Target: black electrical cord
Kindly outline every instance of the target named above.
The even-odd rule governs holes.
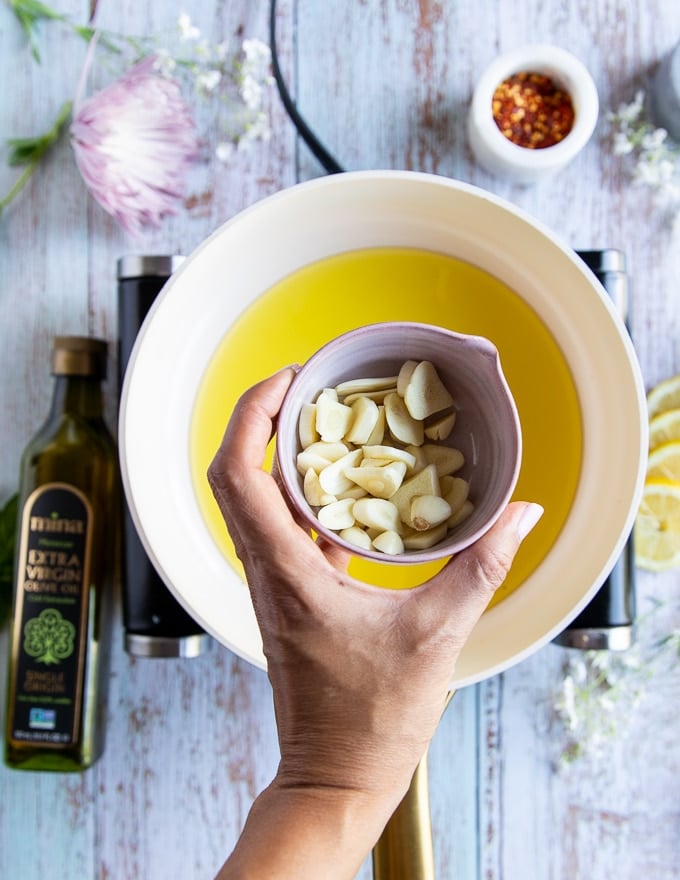
[[[299,134],[314,155],[329,174],[341,173],[345,170],[337,161],[316,136],[299,112],[288,90],[279,64],[276,40],[276,12],[277,0],[271,0],[270,9],[270,45],[272,60],[272,71],[284,107]]]

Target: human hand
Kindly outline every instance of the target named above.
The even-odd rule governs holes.
[[[511,503],[488,535],[453,559],[428,582],[412,590],[394,591],[363,584],[346,573],[351,554],[322,542],[313,542],[308,530],[296,522],[274,479],[262,466],[280,404],[295,372],[289,367],[246,392],[236,406],[220,448],[209,470],[210,483],[244,568],[260,630],[273,691],[281,754],[276,783],[286,788],[314,788],[363,792],[385,807],[387,818],[402,796],[441,716],[458,655],[494,592],[506,576],[520,543],[542,514],[542,507],[524,503]]]

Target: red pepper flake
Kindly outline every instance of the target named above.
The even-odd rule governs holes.
[[[570,95],[555,84],[551,77],[533,72],[519,72],[502,81],[495,90],[492,101],[492,110],[495,123],[504,136],[516,145],[531,149],[540,149],[552,146],[568,135],[574,125],[574,108]]]

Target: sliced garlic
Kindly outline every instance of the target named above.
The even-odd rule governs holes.
[[[428,423],[425,427],[425,434],[428,439],[435,440],[446,440],[451,433],[455,424],[456,416],[456,411],[441,416]]]
[[[339,537],[351,544],[352,544],[363,549],[370,549],[372,545],[371,539],[365,530],[358,526],[355,525],[344,529],[339,532]]]
[[[404,551],[404,544],[400,536],[396,531],[388,530],[378,534],[372,541],[373,548],[381,552],[390,555],[401,555]]]
[[[433,364],[428,361],[421,361],[414,369],[406,385],[403,396],[405,405],[412,418],[421,420],[453,405],[453,399],[441,380]]]
[[[379,460],[383,460],[383,462],[398,461],[404,462],[408,469],[413,467],[415,463],[415,456],[410,452],[406,450],[391,446],[383,445],[365,445],[362,450],[365,458]]]
[[[423,423],[412,417],[406,407],[404,401],[397,393],[393,392],[387,395],[384,402],[385,408],[385,414],[387,425],[393,437],[400,442],[417,446],[421,446],[424,441],[424,430]]]
[[[338,495],[352,488],[354,483],[345,476],[345,469],[357,466],[361,459],[362,454],[360,449],[350,452],[346,455],[332,463],[319,472],[319,480],[324,491],[330,494]]]
[[[440,480],[440,488],[442,496],[449,504],[452,512],[450,517],[453,517],[463,505],[467,499],[469,491],[469,483],[461,477],[444,476]]]
[[[443,523],[429,530],[420,532],[415,531],[403,537],[403,542],[405,550],[419,550],[428,549],[441,541],[447,535],[447,525]]]
[[[351,394],[344,398],[343,401],[346,405],[350,405],[358,400],[363,398],[372,400],[377,403],[383,403],[386,396],[391,393],[396,393],[396,387],[368,392],[364,392]]]
[[[367,445],[377,445],[382,444],[384,438],[385,428],[385,414],[384,405],[378,405],[378,420],[373,431],[366,441]]]
[[[393,462],[380,467],[366,467],[350,468],[345,471],[346,476],[362,487],[375,498],[388,499],[395,493],[401,484],[406,473],[406,464],[402,462]]]
[[[376,498],[364,498],[354,502],[353,515],[356,521],[371,528],[377,528],[383,531],[399,531],[399,514],[397,508],[388,500]]]
[[[325,492],[321,486],[317,472],[313,468],[309,468],[304,476],[303,487],[305,498],[311,506],[318,507],[329,504],[337,500],[336,496]]]
[[[468,498],[459,509],[459,510],[452,514],[451,518],[448,520],[446,524],[448,528],[453,528],[460,524],[470,516],[474,510],[474,506]]]
[[[329,442],[320,440],[311,444],[304,450],[306,453],[319,455],[331,462],[335,461],[341,458],[350,451],[349,447],[343,442]]]
[[[373,458],[368,458],[364,456],[361,462],[361,468],[370,467],[374,467],[374,468],[387,466],[391,462],[387,459]]]
[[[418,495],[412,498],[410,508],[410,518],[413,528],[422,532],[433,528],[446,521],[451,515],[452,511],[450,506],[446,500],[438,496],[432,495]]]
[[[389,501],[397,507],[401,520],[407,525],[411,525],[410,513],[411,501],[416,495],[440,495],[439,483],[435,465],[428,465],[427,467],[407,480],[405,480]]]
[[[361,445],[366,443],[377,425],[379,417],[379,412],[378,405],[372,400],[366,397],[361,397],[351,405],[352,415],[352,421],[349,429],[343,438],[349,442],[357,445]]]
[[[447,530],[468,517],[474,508],[468,498],[469,484],[461,478],[451,476],[465,464],[461,451],[438,444],[450,436],[456,419],[452,398],[431,362],[410,360],[403,364],[398,376],[350,380],[322,390],[314,403],[303,404],[298,421],[298,434],[302,450],[297,457],[297,468],[302,475],[304,495],[322,525],[340,533],[347,542],[364,549],[372,547],[389,556],[432,546],[445,537]]]
[[[405,451],[412,455],[415,460],[413,466],[409,466],[408,471],[411,473],[416,473],[424,469],[429,463],[426,458],[422,448],[417,446],[409,445],[405,447]]]
[[[351,499],[357,500],[360,498],[366,497],[368,493],[365,489],[358,485],[352,484],[351,488],[336,495],[337,499],[353,498]]]
[[[352,511],[354,506],[357,502],[352,499],[343,499],[331,503],[321,507],[317,515],[319,522],[328,529],[335,531],[339,531],[353,526],[355,522],[355,518]]]
[[[320,439],[320,436],[316,429],[316,404],[312,403],[304,403],[300,412],[298,428],[298,434],[301,447],[304,449]]]
[[[370,378],[349,380],[339,384],[334,388],[339,398],[344,398],[350,395],[357,394],[366,394],[375,391],[396,388],[397,384],[397,376],[392,376],[388,377]]]
[[[350,407],[335,400],[325,391],[318,398],[316,404],[316,420],[315,427],[322,440],[328,442],[336,442],[342,440],[351,423],[352,417],[352,411]]]
[[[415,369],[418,365],[418,361],[414,360],[407,360],[402,366],[398,375],[397,382],[397,391],[402,398],[405,396],[406,389]]]
[[[440,477],[454,473],[462,467],[465,462],[464,457],[461,451],[457,449],[441,445],[431,444],[424,444],[422,448],[425,457],[428,463],[436,466],[438,476]]]
[[[297,454],[296,462],[298,471],[303,477],[310,468],[319,473],[332,463],[330,460],[316,453],[304,450]]]

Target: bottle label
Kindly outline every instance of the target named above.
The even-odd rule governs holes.
[[[62,483],[50,483],[39,487],[27,499],[23,509],[18,560],[16,601],[12,639],[13,675],[10,684],[9,717],[9,736],[17,743],[29,743],[58,748],[76,743],[79,737],[88,613],[92,518],[92,507],[85,495],[75,487]]]

